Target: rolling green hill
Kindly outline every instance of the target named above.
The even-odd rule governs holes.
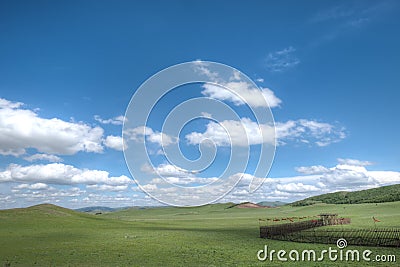
[[[282,262],[258,262],[256,253],[267,244],[270,249],[300,250],[307,249],[322,250],[328,247],[323,244],[311,244],[272,240],[259,239],[259,218],[278,218],[292,216],[313,216],[321,213],[330,212],[338,213],[342,216],[351,218],[352,224],[340,227],[374,227],[372,215],[380,220],[378,227],[397,227],[400,220],[399,208],[400,201],[376,204],[335,205],[319,203],[311,206],[295,207],[287,205],[274,208],[247,208],[231,207],[233,203],[207,205],[200,207],[181,208],[173,207],[163,207],[143,209],[134,208],[96,215],[74,211],[49,204],[39,205],[28,208],[0,210],[0,266],[268,266],[282,266]],[[325,261],[316,265],[311,262],[290,262],[285,262],[285,266],[338,266],[338,262]],[[399,256],[398,248],[373,247],[373,252],[377,254],[391,254]],[[348,262],[345,266],[396,266],[368,262]]]
[[[282,206],[287,204],[289,203],[278,201],[264,201],[257,203],[257,204],[261,206],[275,207]]]
[[[291,203],[292,206],[302,206],[311,205],[316,203],[337,204],[349,204],[372,203],[378,203],[400,201],[400,184],[386,186],[364,190],[360,191],[348,192],[341,191],[341,192],[330,193],[312,197],[302,200]]]

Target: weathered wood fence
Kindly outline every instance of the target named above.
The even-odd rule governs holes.
[[[348,245],[378,246],[391,247],[400,247],[400,229],[396,228],[355,229],[331,229],[333,228],[325,229],[319,228],[321,229],[311,229],[279,235],[271,236],[271,239],[299,242],[310,243],[314,243],[335,244],[338,239],[342,238],[346,239]]]
[[[342,219],[332,221],[332,225],[328,223],[322,219],[280,224],[274,225],[260,226],[260,237],[270,239],[310,243],[316,243],[335,244],[338,239],[342,238],[346,239],[348,245],[382,246],[396,247],[400,247],[400,228],[380,228],[366,229],[350,228],[334,227],[326,228],[321,226],[333,225],[350,224],[350,219],[348,218],[342,218]]]

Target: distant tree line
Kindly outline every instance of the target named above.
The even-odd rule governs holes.
[[[342,191],[340,192],[330,193],[312,197],[302,200],[291,203],[291,206],[303,206],[312,205],[317,203],[336,204],[349,204],[372,203],[376,203],[389,202],[400,201],[400,183],[395,185],[385,186],[376,188],[359,191],[350,192],[346,192]]]

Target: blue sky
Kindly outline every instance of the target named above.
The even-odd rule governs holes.
[[[252,78],[261,89],[268,88],[273,94],[271,109],[278,129],[275,159],[267,179],[263,176],[264,185],[251,195],[245,189],[246,179],[221,201],[295,200],[320,193],[341,190],[355,190],[400,182],[399,131],[400,67],[399,6],[397,1],[269,1],[197,1],[34,1],[1,1],[0,9],[0,208],[20,207],[46,202],[72,207],[99,205],[116,206],[157,204],[133,184],[121,150],[122,120],[130,99],[140,85],[154,74],[172,65],[195,60],[215,61],[232,66]],[[203,86],[181,97],[186,98],[202,95]],[[206,121],[192,128],[192,132],[206,132]]]

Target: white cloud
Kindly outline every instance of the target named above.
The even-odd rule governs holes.
[[[370,176],[368,172],[364,169],[354,168],[349,167],[351,166],[340,166],[340,165],[334,168],[331,168],[329,172],[323,174],[320,181],[327,186],[332,189],[351,189],[356,188],[362,186],[375,186],[379,185],[379,181]]]
[[[339,164],[331,168],[320,165],[308,167],[300,167],[296,169],[307,175],[289,177],[275,178],[254,178],[264,181],[263,185],[251,195],[245,192],[253,178],[252,176],[247,174],[241,181],[222,201],[232,201],[236,203],[250,199],[253,201],[270,200],[293,201],[316,195],[338,191],[353,191],[366,189],[386,185],[400,183],[400,172],[388,171],[369,171],[363,166],[347,165],[343,164]]]
[[[285,184],[277,184],[276,187],[279,190],[285,192],[296,192],[301,193],[308,192],[319,191],[320,189],[315,186],[311,185],[306,185],[302,183],[289,183]]]
[[[348,165],[359,166],[368,166],[373,164],[372,162],[368,161],[362,161],[354,159],[347,159],[339,158],[337,159],[340,164]]]
[[[268,54],[266,58],[266,66],[269,71],[274,72],[282,72],[294,67],[300,63],[300,60],[293,53],[297,50],[296,49],[290,46],[279,51],[273,52]]]
[[[186,170],[182,168],[169,164],[161,164],[155,167],[152,167],[146,164],[141,167],[141,171],[157,175],[163,178],[155,178],[151,180],[150,184],[163,184],[168,183],[180,185],[199,184],[206,184],[217,181],[219,179],[214,177],[210,178],[196,177],[195,175],[199,172]]]
[[[16,109],[24,105],[22,104],[24,103],[18,102],[14,102],[1,98],[0,99],[0,108],[3,109]]]
[[[211,114],[207,112],[201,112],[201,116],[207,118],[212,118],[212,114]]]
[[[326,146],[332,143],[335,143],[340,141],[346,137],[346,135],[344,127],[337,126],[327,123],[318,122],[313,120],[300,119],[300,120],[293,121],[291,120],[283,123],[281,122],[276,122],[275,125],[276,131],[276,135],[278,140],[278,144],[286,144],[286,142],[291,141],[299,142],[308,144],[313,143],[319,146]]]
[[[141,170],[148,173],[152,173],[157,174],[161,176],[169,176],[182,177],[189,176],[187,175],[191,172],[170,164],[160,164],[159,166],[155,167],[154,168],[146,164],[147,165],[142,166]]]
[[[107,136],[103,142],[103,144],[107,147],[117,150],[122,151],[124,148],[124,143],[122,137],[118,136],[114,136],[110,135],[111,136]]]
[[[156,184],[147,184],[140,187],[147,192],[147,191],[149,192],[153,191],[158,190],[158,188]]]
[[[273,144],[275,134],[279,144],[282,145],[289,141],[305,143],[313,143],[319,146],[323,143],[325,145],[339,141],[345,137],[344,129],[336,127],[330,124],[301,119],[296,121],[290,121],[282,123],[275,123],[275,128],[268,124],[258,124],[247,118],[242,118],[240,121],[228,120],[223,121],[219,124],[213,121],[209,122],[206,127],[206,131],[202,133],[197,132],[193,132],[185,136],[189,143],[195,145],[199,144],[206,139],[212,140],[218,146],[227,146],[232,143],[233,145],[240,146],[255,145],[265,143]]]
[[[45,153],[63,155],[71,155],[80,151],[101,153],[103,149],[101,144],[103,133],[103,129],[99,127],[92,127],[83,123],[68,122],[55,118],[49,119],[41,118],[34,111],[20,108],[22,104],[18,102],[12,102],[1,98],[0,115],[0,154],[18,156],[26,153],[25,149],[33,148],[40,152]]]
[[[23,166],[15,164],[8,165],[8,168],[0,173],[0,182],[12,182],[35,183],[43,183],[64,185],[81,184],[85,184],[92,185],[96,184],[119,185],[124,185],[132,183],[132,180],[125,176],[112,177],[107,171],[80,169],[76,168],[73,166],[60,163],[50,163],[52,164],[40,165],[35,165]]]
[[[14,205],[22,200],[26,203],[40,203],[44,201],[55,203],[59,200],[63,203],[76,203],[75,206],[100,204],[115,206],[131,205],[135,202],[144,205],[155,205],[159,204],[142,194],[132,183],[121,181],[103,182],[106,178],[101,171],[84,170],[63,168],[66,180],[62,180],[54,187],[50,187],[49,178],[43,174],[54,173],[50,177],[61,176],[61,171],[52,171],[46,167],[40,170],[36,168],[34,172],[28,170],[17,169],[13,170],[12,180],[6,179],[11,182],[23,183],[16,185],[10,183],[11,186],[7,201],[0,192],[1,206]],[[313,171],[324,173],[278,178],[268,178],[254,177],[249,174],[238,173],[228,178],[237,181],[239,175],[242,179],[231,192],[220,201],[232,201],[237,203],[244,201],[280,200],[289,202],[320,194],[342,190],[349,191],[360,190],[388,184],[400,183],[400,172],[386,171],[369,171],[363,166],[339,164],[333,167],[318,165],[303,168],[304,172],[313,173]],[[163,170],[166,175],[165,179],[155,178],[148,184],[140,186],[148,192],[161,192],[174,199],[182,199],[176,188],[169,183],[182,186],[189,186],[194,185],[200,187],[218,180],[218,178],[203,178],[192,175],[186,175],[178,169],[174,170],[165,165],[160,165],[158,170]],[[252,194],[248,193],[249,185],[254,179],[265,182],[260,188]],[[211,185],[204,186],[204,192],[208,194],[219,194],[219,190]],[[72,184],[79,184],[85,182],[88,192],[77,187],[64,189]],[[11,177],[10,173],[3,171],[0,175],[0,180],[5,181],[4,176]],[[137,192],[134,196],[128,188],[132,184],[132,190]],[[28,178],[35,175],[36,179]],[[182,174],[179,176],[172,176],[175,174]],[[82,176],[78,180],[76,176]],[[96,176],[100,179],[92,179]]]
[[[166,183],[178,185],[190,185],[192,186],[200,184],[200,185],[209,184],[214,182],[218,180],[220,178],[214,177],[209,178],[201,177],[196,177],[189,175],[189,176],[182,177],[184,176],[175,177],[171,176],[160,178],[156,178],[152,179],[150,184],[161,184],[165,185]]]
[[[114,192],[125,191],[128,187],[128,185],[110,185],[102,184],[100,185],[96,184],[94,185],[87,185],[86,188],[91,189],[102,191],[116,191]]]
[[[329,169],[325,167],[320,165],[315,165],[317,166],[298,167],[295,168],[296,171],[300,173],[309,175],[314,174],[321,174],[326,172],[330,170]]]
[[[40,190],[47,189],[50,187],[46,184],[42,183],[36,183],[32,184],[20,184],[15,187],[17,189],[23,189]]]
[[[145,136],[146,140],[146,141],[151,142],[157,144],[161,146],[167,146],[173,143],[176,143],[178,139],[174,137],[172,137],[164,133],[154,131],[150,128],[145,126],[140,126],[133,129],[129,129],[124,132],[125,135],[131,140],[138,142],[143,142]]]
[[[203,86],[204,90],[202,92],[203,95],[216,99],[224,101],[229,101],[237,105],[242,105],[246,104],[253,108],[262,107],[278,107],[282,102],[279,98],[275,96],[274,92],[268,88],[259,88],[253,83],[246,79],[244,75],[238,71],[233,71],[232,75],[227,79],[223,79],[218,73],[210,71],[207,66],[207,63],[197,61],[195,70],[207,76],[213,83],[205,83]]]
[[[274,92],[268,88],[262,88],[261,90],[246,82],[240,81],[235,81],[221,84],[223,86],[230,89],[229,90],[217,85],[207,83],[203,85],[204,91],[203,89],[202,94],[213,98],[225,101],[229,101],[237,105],[244,105],[245,103],[252,107],[264,107],[268,106],[272,108],[277,107],[283,102],[279,98],[275,96]],[[264,98],[263,100],[262,95]]]
[[[30,156],[24,157],[24,159],[30,162],[37,161],[41,161],[58,162],[62,162],[63,160],[59,157],[54,155],[44,154],[35,154]]]
[[[397,183],[400,183],[400,172],[386,171],[370,171],[364,168],[372,163],[368,161],[362,161],[353,159],[349,160],[338,159],[339,163],[334,167],[329,168],[320,165],[307,167],[299,167],[295,169],[302,173],[309,174],[314,179],[314,183],[325,190],[329,191],[342,190],[357,190],[373,187]]]
[[[103,124],[109,124],[118,125],[122,125],[126,119],[125,117],[121,115],[110,119],[102,119],[99,115],[95,115],[94,118],[97,121]]]
[[[239,121],[229,120],[222,121],[219,124],[211,120],[207,125],[204,133],[193,132],[185,136],[189,143],[195,145],[200,144],[203,140],[208,139],[213,141],[216,146],[228,146],[231,144],[235,146],[245,146],[266,143],[272,144],[274,141],[274,129],[271,125],[263,124],[260,125],[247,118],[243,118]]]

